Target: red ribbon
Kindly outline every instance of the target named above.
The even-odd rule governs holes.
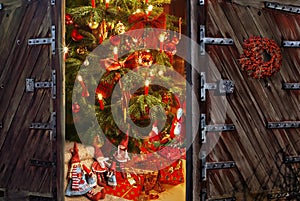
[[[134,37],[138,39],[142,38],[144,31],[143,29],[147,27],[147,26],[152,28],[161,29],[166,29],[166,17],[165,13],[163,13],[151,20],[150,21],[146,13],[137,13],[132,15],[131,15],[128,20],[129,23],[134,25],[129,29],[131,37]],[[147,33],[148,37],[144,39],[148,48],[154,48],[158,47],[158,37],[160,33],[161,35],[161,31],[153,30],[154,31],[150,31]]]

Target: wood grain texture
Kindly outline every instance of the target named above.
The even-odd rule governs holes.
[[[258,80],[248,77],[247,73],[241,71],[238,61],[239,56],[242,52],[242,45],[244,40],[253,35],[265,37],[275,40],[280,47],[282,40],[300,40],[299,15],[262,8],[262,1],[226,1],[208,0],[207,5],[207,17],[206,28],[208,37],[228,37],[234,40],[235,46],[207,46],[207,51],[212,60],[212,64],[217,68],[222,78],[233,80],[235,84],[235,93],[227,97],[228,105],[226,113],[226,122],[235,124],[236,131],[223,133],[213,150],[208,157],[209,161],[221,161],[232,160],[236,162],[238,168],[224,171],[214,171],[209,174],[208,188],[210,197],[221,197],[226,195],[231,196],[235,194],[260,194],[266,198],[266,193],[275,190],[288,190],[282,185],[287,183],[286,179],[291,172],[283,162],[284,155],[300,155],[300,129],[272,130],[266,128],[266,121],[295,121],[300,119],[300,101],[299,92],[282,90],[282,82],[299,82],[300,78],[299,65],[300,49],[292,48],[282,48],[283,62],[280,72],[268,80],[268,88],[264,80]],[[221,99],[210,94],[208,99],[215,104],[209,106],[219,112],[223,112]],[[211,76],[209,82],[215,82],[217,77],[214,71],[207,71]],[[285,4],[294,3],[291,1],[286,1]]]
[[[1,46],[0,51],[0,82],[3,86],[0,90],[0,119],[3,123],[3,127],[0,131],[0,187],[11,193],[7,193],[7,199],[15,199],[10,197],[17,191],[22,191],[25,197],[31,194],[39,195],[49,197],[52,193],[52,168],[47,168],[32,166],[30,164],[30,159],[49,161],[53,160],[52,152],[53,142],[50,137],[50,131],[42,130],[34,130],[29,128],[31,123],[36,122],[41,122],[46,123],[50,121],[50,116],[53,111],[53,106],[50,89],[39,89],[32,93],[25,92],[25,82],[26,78],[33,78],[38,82],[51,80],[51,71],[54,65],[59,70],[58,64],[53,64],[49,45],[29,46],[27,43],[28,39],[49,37],[51,33],[50,28],[52,24],[50,5],[48,1],[2,1],[4,9],[0,11],[0,30],[1,34],[0,37]],[[24,198],[14,198],[17,200],[24,200]]]

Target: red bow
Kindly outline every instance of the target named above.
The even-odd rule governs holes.
[[[132,15],[131,15],[128,20],[129,23],[134,25],[129,29],[130,31],[130,36],[135,38],[138,39],[142,38],[144,31],[143,29],[147,26],[155,29],[166,29],[166,17],[165,13],[163,13],[151,20],[149,20],[147,14],[143,13],[137,13]],[[157,48],[158,46],[158,37],[160,33],[161,35],[161,31],[154,30],[148,32],[148,36],[145,40],[146,44],[151,46],[147,46],[147,47],[152,48]]]
[[[137,53],[133,53],[127,57],[125,61],[115,61],[114,59],[110,58],[100,60],[100,66],[105,68],[108,72],[115,70],[118,70],[123,67],[131,69],[138,67],[137,59],[138,57]]]

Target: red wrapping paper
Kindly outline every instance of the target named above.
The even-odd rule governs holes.
[[[128,180],[123,178],[120,172],[117,172],[116,175],[117,182],[117,186],[114,188],[109,186],[105,187],[106,193],[112,195],[130,200],[138,201],[139,199],[139,197],[142,191],[143,181],[143,176],[139,175],[138,176],[136,175],[131,174],[131,176],[135,179],[136,183],[135,185],[131,185]]]
[[[184,182],[184,174],[183,170],[182,161],[180,160],[178,160],[171,165],[159,171],[160,175],[160,177],[159,181],[163,184],[177,185]]]

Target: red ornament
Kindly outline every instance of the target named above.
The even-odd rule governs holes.
[[[65,19],[66,26],[67,25],[72,25],[74,22],[71,15],[70,14],[66,14]]]
[[[71,33],[71,36],[74,41],[79,41],[83,39],[84,37],[79,33],[77,29],[73,29]]]
[[[76,101],[72,106],[72,112],[74,113],[78,113],[80,110],[80,106]]]
[[[140,52],[138,60],[138,64],[145,67],[148,67],[152,65],[154,60],[151,52],[149,51],[144,51]]]
[[[103,35],[101,33],[99,36],[99,44],[102,44],[103,40]]]
[[[172,43],[176,45],[179,43],[179,39],[177,37],[173,37],[172,39]]]
[[[112,36],[111,38],[110,36],[110,43],[114,46],[116,46],[120,44],[120,37],[116,36]]]
[[[166,53],[171,55],[175,55],[177,50],[176,47],[176,45],[174,43],[170,42],[169,42],[165,44],[163,48]]]

